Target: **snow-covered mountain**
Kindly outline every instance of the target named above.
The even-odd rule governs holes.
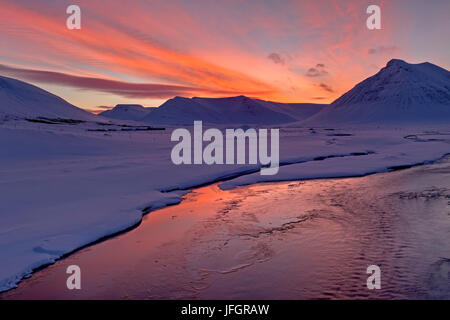
[[[67,119],[93,121],[97,120],[97,116],[74,106],[70,104],[61,98],[44,90],[30,84],[11,78],[0,76],[0,119],[11,118],[35,118],[39,117]]]
[[[409,64],[401,60],[393,59],[375,75],[361,82],[330,105],[281,103],[253,99],[243,96],[224,98],[188,98],[176,97],[167,101],[158,108],[145,108],[139,105],[117,105],[114,109],[101,113],[100,116],[121,120],[132,120],[155,124],[183,125],[192,123],[196,120],[202,120],[206,123],[217,124],[250,124],[273,125],[300,121],[304,125],[336,125],[359,124],[450,123],[450,72],[431,63]],[[7,118],[36,118],[40,117],[95,121],[101,118],[76,107],[57,96],[30,84],[17,80],[0,76],[0,120]]]
[[[105,111],[99,114],[101,116],[113,119],[120,120],[130,120],[139,121],[152,111],[155,108],[146,108],[141,105],[127,104],[117,104],[113,109]]]
[[[219,124],[228,124],[232,123],[241,124],[277,124],[293,122],[305,119],[318,112],[322,109],[323,105],[307,104],[288,104],[272,102],[249,98],[244,96],[236,96],[238,97],[220,98],[190,98],[176,97],[168,101],[142,119],[142,121],[154,124],[191,124],[196,120],[201,120],[206,123]]]
[[[401,60],[393,59],[376,74],[360,83],[335,101],[331,105],[304,122],[317,125],[324,124],[404,123],[450,123],[450,72],[430,63],[410,64]]]
[[[324,107],[329,106],[325,104],[303,103],[283,103],[277,102],[267,101],[256,99],[253,100],[272,110],[276,112],[282,113],[287,115],[293,118],[297,121],[303,120],[308,118],[316,114],[321,111]]]

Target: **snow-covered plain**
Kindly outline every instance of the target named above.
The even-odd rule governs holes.
[[[88,131],[100,126],[94,123],[85,123],[76,125],[31,123],[23,121],[8,121],[0,124],[0,291],[12,288],[35,268],[53,262],[65,254],[107,236],[139,224],[144,212],[180,202],[185,191],[196,186],[248,173],[257,172],[258,168],[254,166],[239,165],[231,166],[222,165],[174,166],[169,157],[174,143],[170,142],[171,127],[164,131]],[[363,175],[368,173],[385,171],[394,166],[412,165],[438,159],[450,151],[450,126],[438,126],[429,128],[352,128],[347,129],[329,128],[287,127],[280,130],[280,158],[283,165],[275,177],[263,177],[258,173],[246,175],[223,183],[224,188],[263,181],[304,179]],[[337,157],[320,160],[332,156]]]

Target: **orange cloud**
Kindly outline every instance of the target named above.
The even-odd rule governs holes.
[[[4,0],[0,11],[2,50],[0,63],[24,69],[61,73],[81,79],[93,78],[127,86],[136,83],[137,93],[147,90],[144,96],[151,98],[158,87],[167,89],[159,97],[171,94],[221,96],[230,94],[247,94],[265,99],[302,102],[315,101],[319,98],[328,103],[375,71],[374,65],[381,65],[389,58],[387,49],[377,55],[369,54],[371,48],[387,48],[396,45],[392,40],[393,31],[388,20],[384,22],[384,30],[370,33],[365,27],[367,1],[361,0],[348,1],[334,0],[316,2],[308,1],[285,1],[281,3],[236,1],[195,3],[171,1],[131,1],[127,2],[79,1],[82,11],[82,29],[72,31],[65,28],[65,7],[63,3],[36,2],[26,6],[11,0]],[[326,64],[326,72],[321,72],[319,77],[307,76],[313,66]],[[80,81],[66,81],[59,84],[79,88]],[[383,10],[391,9],[391,4],[384,0],[379,2]],[[103,92],[98,81],[88,89]],[[119,90],[108,90],[109,94],[120,95]],[[323,90],[323,82],[334,90]],[[43,82],[45,77],[41,77],[34,82]],[[403,52],[400,47],[395,53]]]

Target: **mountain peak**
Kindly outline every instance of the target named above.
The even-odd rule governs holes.
[[[429,63],[415,64],[410,64],[402,60],[396,59],[392,59],[387,65],[375,75],[365,80],[357,85],[351,90],[335,101],[332,105],[346,105],[382,103],[387,103],[393,106],[408,106],[414,104],[420,104],[424,105],[433,104],[442,104],[446,105],[450,103],[450,73],[444,69]]]
[[[405,66],[409,65],[408,63],[403,60],[399,59],[392,59],[387,63],[386,67],[397,66]]]
[[[117,104],[113,109],[105,111],[99,114],[101,116],[114,119],[121,120],[131,120],[138,121],[152,111],[152,108],[146,108],[141,105],[135,104]]]
[[[131,110],[142,110],[146,109],[141,105],[137,104],[117,104],[114,108],[114,109]]]
[[[400,121],[405,122],[418,122],[423,121],[444,122],[450,120],[450,71],[430,63],[410,64],[400,59],[393,59],[376,74],[358,84],[352,89],[333,102],[330,107],[315,116],[313,121],[322,122],[339,121],[349,123],[386,122]]]

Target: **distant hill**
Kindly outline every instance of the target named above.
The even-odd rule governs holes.
[[[155,108],[145,108],[141,105],[129,104],[117,104],[113,109],[105,111],[99,114],[101,116],[113,119],[120,120],[131,120],[138,121],[142,119]]]
[[[0,119],[11,118],[35,118],[40,117],[69,119],[90,121],[89,120],[95,121],[97,116],[74,106],[57,96],[30,84],[11,78],[0,76]]]
[[[323,108],[323,105],[307,104],[287,104],[253,99],[243,96],[223,98],[190,98],[176,97],[169,100],[146,116],[141,120],[153,124],[192,124],[196,120],[201,120],[206,123],[217,124],[279,124],[293,122],[305,119],[318,112]]]
[[[343,95],[322,111],[304,122],[307,124],[349,124],[382,123],[450,123],[450,72],[431,63],[409,64],[404,61],[393,59],[375,75],[361,82],[348,92]]]
[[[158,108],[145,108],[140,105],[117,105],[114,109],[103,112],[100,116],[118,120],[131,120],[160,125],[190,125],[197,119],[212,124],[229,124],[274,125],[295,122],[308,126],[350,124],[387,124],[392,123],[397,124],[410,123],[414,124],[443,123],[450,123],[450,72],[430,63],[410,64],[400,60],[394,59],[373,76],[361,82],[330,105],[272,102],[241,96],[225,98],[188,98],[176,97],[167,101]],[[96,121],[102,118],[71,105],[61,98],[35,86],[18,80],[0,76],[0,120],[7,118],[34,118],[38,117]]]

